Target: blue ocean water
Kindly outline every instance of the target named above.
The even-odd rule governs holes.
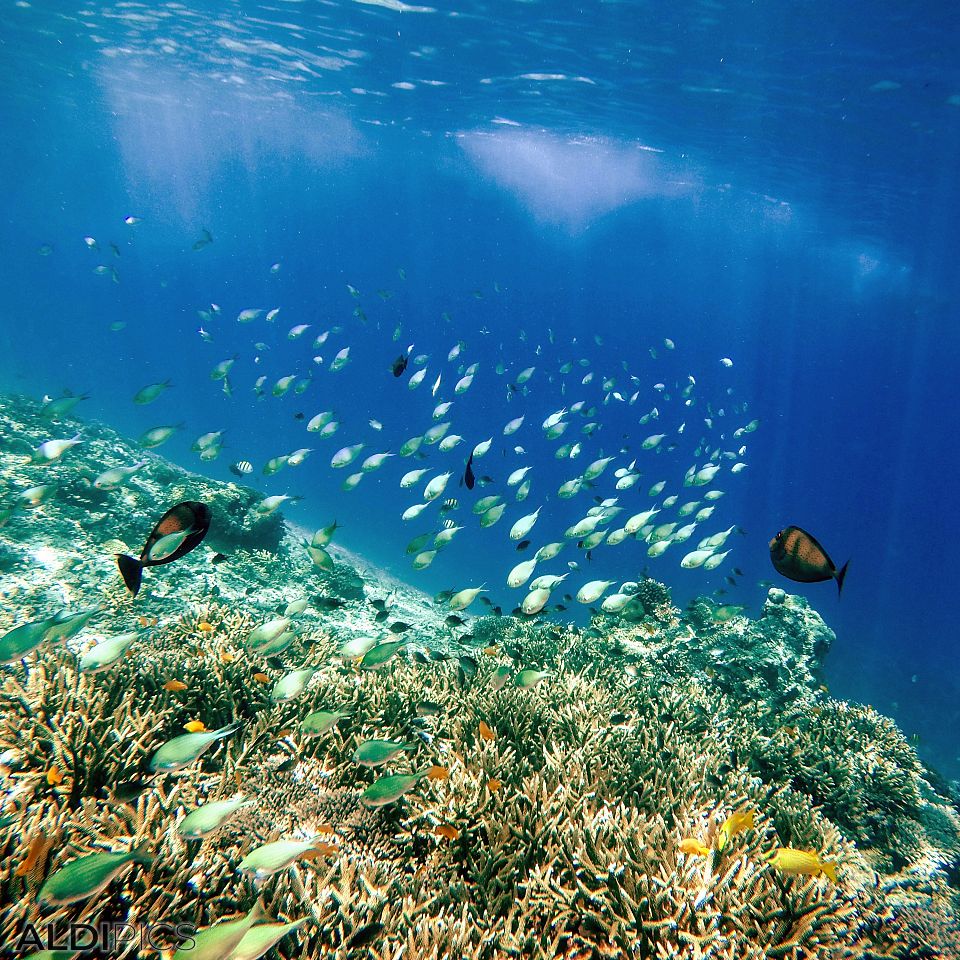
[[[342,543],[429,591],[484,583],[507,610],[524,596],[504,586],[507,571],[584,514],[593,497],[619,496],[624,518],[659,501],[647,492],[660,479],[685,501],[684,470],[746,441],[745,471],[720,477],[726,495],[690,541],[650,560],[640,542],[597,548],[590,562],[570,544],[549,570],[567,573],[572,592],[587,579],[633,580],[644,570],[669,584],[681,604],[702,591],[758,611],[768,579],[808,596],[839,635],[828,662],[833,694],[872,703],[918,737],[921,756],[949,777],[960,776],[956,730],[960,685],[955,618],[958,326],[956,157],[960,116],[957,22],[949,7],[803,4],[789,10],[751,4],[491,3],[456,9],[369,1],[361,3],[6,4],[0,12],[4,199],[0,387],[33,395],[89,391],[78,411],[135,436],[158,424],[186,423],[160,453],[227,480],[231,461],[251,459],[258,488],[304,498],[285,513],[308,528],[338,518]],[[450,471],[464,529],[426,572],[412,572],[404,545],[437,523],[399,520],[421,489],[399,490],[400,474],[421,465]],[[364,442],[366,454],[391,450],[428,427],[436,402],[454,399],[449,418],[464,444],[423,462],[394,459],[346,494],[328,460],[342,445]],[[852,560],[841,600],[833,584],[791,585],[775,575],[766,542],[789,522],[813,531],[838,563]],[[738,523],[727,564],[713,572],[680,569],[680,558],[700,537]],[[597,433],[583,437],[578,414],[561,440],[545,441],[541,421],[578,400],[596,408]],[[560,502],[556,489],[600,455],[616,457],[596,489]],[[471,493],[455,487],[467,450],[490,436],[495,445],[477,468],[495,483]],[[389,365],[408,345],[428,356],[425,382],[412,392]],[[511,505],[498,526],[480,531],[469,504],[496,491]],[[507,535],[511,522],[542,505],[531,553],[517,554]],[[209,430],[226,431],[219,460],[202,465],[189,445]],[[263,462],[303,446],[314,450],[304,464],[263,479]],[[305,432],[305,420],[330,408],[344,424],[331,440]],[[287,374],[313,378],[303,395],[270,396],[270,385]],[[175,386],[149,407],[131,403],[138,388],[169,378]],[[530,465],[531,495],[516,505],[505,476]],[[611,470],[637,459],[637,487],[617,495]],[[236,356],[230,398],[209,375],[214,363]],[[639,441],[661,431],[678,445],[674,452],[641,452]],[[456,397],[457,366],[479,363],[474,385]],[[280,309],[275,321],[236,322],[245,308]],[[557,461],[556,446],[579,439],[580,457]],[[525,392],[507,387],[526,366],[536,366]],[[346,345],[352,362],[337,374],[328,363]],[[738,441],[731,434],[755,417],[760,429]],[[524,427],[504,439],[503,424],[523,414]],[[300,340],[286,337],[295,324],[311,324]],[[693,376],[692,406],[680,395]],[[205,229],[215,241],[194,251]],[[252,392],[264,375],[267,397]]]

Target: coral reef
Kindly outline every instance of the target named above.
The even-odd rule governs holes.
[[[272,915],[312,920],[278,947],[281,957],[598,958],[944,958],[959,956],[960,815],[892,722],[869,708],[832,700],[821,685],[821,665],[834,636],[805,601],[772,590],[760,617],[722,616],[705,601],[681,613],[662,584],[644,580],[631,618],[596,617],[587,630],[513,616],[471,619],[469,647],[455,639],[442,606],[340,557],[329,575],[312,566],[301,534],[280,522],[256,533],[230,504],[256,502],[256,492],[192,476],[153,456],[124,489],[100,498],[78,449],[73,461],[47,468],[65,497],[31,512],[16,510],[0,533],[4,571],[0,631],[63,607],[100,606],[76,638],[43,644],[22,661],[4,667],[0,689],[0,903],[0,943],[13,943],[26,922],[110,917],[138,924],[172,918],[202,926],[251,907],[258,893],[236,867],[253,846],[282,837],[317,838],[317,852],[265,882],[260,890]],[[230,561],[213,565],[207,547],[160,571],[149,571],[136,602],[121,587],[111,558],[119,537],[145,537],[126,507],[175,499],[178,490],[223,504]],[[99,896],[68,907],[42,908],[35,897],[45,878],[77,855],[145,842],[156,857],[151,867],[133,867]],[[146,764],[155,749],[193,719],[212,729],[237,721],[241,728],[181,772],[153,775]],[[206,840],[186,840],[174,829],[186,810],[238,794],[252,801]],[[396,803],[371,809],[360,803],[361,792],[382,773],[422,771],[443,768]],[[98,673],[80,673],[77,658],[95,639],[133,629],[140,633],[123,659]],[[784,875],[769,859],[782,846],[811,850],[838,865],[838,878]],[[250,632],[300,598],[308,607],[291,616],[292,643],[267,657],[249,643]],[[338,654],[348,639],[399,637],[407,646],[376,671]],[[389,767],[369,770],[351,759],[359,741],[388,737],[410,745]],[[103,428],[84,428],[95,456],[129,464],[138,453]],[[285,672],[305,666],[317,669],[301,697],[275,702],[270,690]],[[29,404],[17,402],[15,439],[33,447],[42,431]],[[340,721],[319,737],[300,733],[303,716],[319,709],[343,711]],[[717,833],[731,812],[753,810],[754,823],[718,850]],[[547,678],[528,690],[498,679],[502,668],[547,670]],[[33,479],[14,470],[10,483],[23,488]],[[398,619],[412,629],[390,633]]]

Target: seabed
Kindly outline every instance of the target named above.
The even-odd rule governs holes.
[[[449,609],[337,549],[331,571],[313,565],[300,532],[276,514],[261,520],[249,512],[262,493],[185,471],[95,423],[61,420],[56,436],[82,432],[83,442],[51,465],[30,464],[27,453],[52,434],[35,401],[2,397],[4,502],[40,483],[53,487],[38,507],[17,506],[0,529],[0,636],[27,622],[86,611],[90,618],[3,667],[0,721],[0,899],[0,942],[9,953],[27,928],[107,919],[145,926],[174,921],[202,927],[248,912],[259,897],[275,920],[308,919],[274,948],[282,957],[471,958],[946,958],[959,956],[960,815],[950,787],[923,765],[895,724],[871,708],[830,698],[820,671],[835,635],[803,599],[772,588],[757,620],[738,615],[721,623],[706,600],[679,611],[665,586],[648,579],[624,616],[596,616],[588,630],[543,620],[464,614],[464,626],[447,626]],[[147,570],[136,600],[123,587],[112,555],[138,551],[159,512],[184,498],[210,503],[215,517],[204,545],[174,564]],[[155,856],[152,866],[131,865],[101,894],[63,908],[43,906],[37,896],[47,877],[80,855],[143,844]],[[147,767],[154,751],[196,719],[212,730],[238,722],[239,728],[181,771],[152,775]],[[245,855],[268,840],[313,838],[312,853],[257,884],[236,869]],[[251,800],[206,840],[185,840],[176,829],[186,813],[207,802],[239,796]],[[369,808],[360,796],[379,776],[441,768],[393,804]],[[783,846],[809,851],[836,865],[838,878],[785,874],[769,860]],[[101,639],[138,631],[125,656],[100,672],[80,672],[77,658]],[[382,668],[368,671],[340,648],[361,638],[408,641]],[[359,741],[384,737],[417,745],[383,767],[369,770],[351,759]],[[308,606],[290,617],[290,637],[272,651],[250,641],[251,632],[305,598]],[[116,492],[102,492],[91,483],[104,468],[142,460],[149,463]],[[305,666],[316,670],[302,695],[280,702],[270,696],[277,679]],[[301,734],[299,722],[315,709],[347,714],[322,736]],[[754,822],[719,849],[718,830],[732,813],[751,811]],[[548,674],[534,686],[517,685],[524,669]]]

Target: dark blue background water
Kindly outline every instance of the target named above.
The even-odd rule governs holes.
[[[303,2],[258,7],[225,3],[187,11],[105,4],[6,7],[0,15],[2,237],[0,382],[36,396],[68,388],[93,394],[79,410],[135,436],[157,423],[188,423],[161,452],[196,467],[189,443],[208,430],[225,429],[228,446],[209,472],[226,480],[229,462],[316,448],[308,462],[257,485],[305,497],[288,515],[310,526],[339,517],[343,543],[431,590],[489,581],[497,600],[519,602],[501,586],[517,556],[505,535],[513,519],[547,502],[535,543],[553,539],[586,509],[590,493],[558,506],[555,489],[595,457],[632,443],[645,476],[621,501],[632,513],[650,504],[646,489],[661,478],[678,494],[707,403],[750,405],[728,428],[759,416],[742,475],[721,477],[726,494],[703,534],[740,522],[730,558],[746,575],[730,597],[758,610],[770,570],[765,542],[787,522],[815,531],[839,563],[852,558],[842,602],[831,583],[802,588],[839,634],[829,663],[834,694],[871,702],[921,737],[921,753],[951,777],[960,771],[956,738],[960,684],[955,621],[958,331],[958,26],[948,7],[902,4],[894,16],[867,4],[803,4],[789,14],[754,5],[605,4],[592,12],[557,3],[475,5],[456,14]],[[500,482],[516,466],[533,463],[531,497],[490,531],[466,530],[424,575],[410,572],[402,547],[430,524],[402,524],[398,516],[417,494],[396,488],[400,473],[419,464],[395,460],[345,495],[328,459],[341,445],[364,440],[367,453],[390,449],[429,426],[433,375],[443,367],[445,399],[457,377],[445,354],[460,338],[467,344],[462,360],[482,364],[474,386],[450,411],[465,446],[430,461],[457,471],[463,449],[493,434],[498,443],[481,466]],[[559,392],[558,365],[583,357],[630,395],[621,360],[642,380],[639,403],[597,408],[603,427],[576,462],[557,463],[538,426],[546,414],[581,397],[600,403],[599,383]],[[601,549],[569,582],[634,577],[648,562],[641,544]],[[722,575],[680,570],[678,545],[648,569],[671,584],[679,601],[723,584]],[[389,362],[409,343],[431,356],[426,382],[414,393],[388,375]],[[315,370],[314,384],[304,395],[256,401],[252,381]],[[635,444],[650,432],[673,431],[685,416],[693,437],[673,456],[640,455]],[[659,401],[652,383],[682,380],[694,374],[700,405],[687,413]],[[333,440],[320,441],[293,418],[330,408],[345,422]],[[516,370],[536,364],[529,396],[508,401],[496,359]],[[232,401],[208,377],[213,363],[237,354]],[[310,360],[350,344],[353,360],[343,372],[331,375]],[[151,407],[130,400],[142,385],[170,377],[176,386]],[[239,309],[277,307],[277,323],[236,324]],[[224,308],[204,344],[197,312],[213,300]],[[509,444],[498,439],[504,422],[524,412],[528,422]],[[346,283],[359,288],[368,325],[358,323]],[[635,423],[655,402],[664,410],[660,425]],[[316,351],[312,337],[337,324],[345,329]],[[92,273],[98,263],[116,266],[120,284]],[[300,341],[285,339],[296,322],[313,325]],[[216,242],[192,251],[205,226]],[[365,425],[371,415],[386,425],[379,437]],[[253,342],[271,344],[257,366]]]

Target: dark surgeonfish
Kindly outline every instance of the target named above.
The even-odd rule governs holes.
[[[406,370],[409,360],[409,355],[405,354],[401,354],[392,362],[392,370],[394,377],[400,378]]]
[[[138,558],[122,554],[116,554],[118,567],[128,589],[136,596],[141,586],[142,572],[144,567],[166,564],[183,557],[201,543],[208,531],[211,519],[211,510],[202,502],[186,501],[178,504],[168,510],[153,528]]]
[[[780,531],[769,543],[771,560],[774,567],[778,572],[789,579],[799,582],[818,582],[836,579],[838,586],[838,593],[841,592],[849,561],[838,570],[833,562],[819,542],[810,534],[798,527],[791,525]]]
[[[465,466],[465,470],[461,481],[461,485],[465,485],[470,490],[474,489],[475,483],[476,482],[472,467],[473,457],[472,451]]]

